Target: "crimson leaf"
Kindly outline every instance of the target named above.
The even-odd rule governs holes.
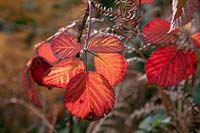
[[[124,48],[123,44],[122,43],[118,38],[114,36],[109,35],[107,36],[97,36],[91,39],[88,46],[88,49],[95,52],[103,53],[118,52],[122,51]]]
[[[61,34],[57,37],[53,39],[51,47],[54,54],[57,58],[62,59],[69,57],[74,57],[81,49],[82,51],[82,46],[78,43],[76,38],[73,36],[72,35],[63,33],[64,34]]]
[[[102,118],[105,114],[110,112],[114,105],[114,95],[113,90],[111,86],[105,78],[101,75],[95,72],[87,72],[89,73],[82,72],[71,79],[66,88],[65,96],[64,100],[66,108],[74,115],[79,118],[81,119],[85,119],[94,120]]]
[[[170,23],[167,21],[159,18],[155,18],[149,22],[143,27],[142,32],[144,36],[144,41],[148,43],[160,44],[161,43],[168,43],[176,41],[177,36],[179,32],[179,30],[177,29],[174,30],[169,33],[168,33],[170,29]]]
[[[55,57],[50,46],[51,44],[47,42],[46,42],[44,43],[43,43],[37,46],[36,51],[37,56],[39,56],[43,58],[44,60],[50,64],[54,64],[58,62],[59,60],[59,59]]]
[[[185,78],[186,72],[187,71],[189,67],[188,58],[186,54],[181,50],[178,49],[174,46],[166,46],[157,50],[153,53],[152,53],[145,66],[146,74],[147,74],[148,82],[154,84],[164,87],[168,87],[177,85],[179,82]]]
[[[41,107],[41,103],[38,97],[38,94],[36,89],[34,83],[31,73],[30,69],[32,62],[32,60],[30,60],[26,65],[24,68],[22,76],[22,87],[24,88],[25,92],[25,93],[27,96],[32,102],[34,104],[37,106]]]
[[[42,77],[45,72],[50,68],[51,68],[51,64],[50,66],[47,62],[45,62],[43,58],[39,57],[35,57],[32,61],[32,63],[30,67],[31,73],[33,80],[39,84],[39,85],[43,85],[43,81]]]
[[[185,80],[187,78],[196,71],[198,60],[196,55],[192,50],[188,50],[186,53],[187,55],[189,67],[188,68],[185,75]]]

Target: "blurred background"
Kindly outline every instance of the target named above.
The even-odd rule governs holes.
[[[135,121],[133,122],[130,117],[136,108],[144,107],[143,113],[145,114],[146,108],[150,113],[155,107],[147,104],[144,106],[145,102],[150,100],[156,89],[154,86],[146,86],[146,80],[144,77],[144,63],[138,62],[139,63],[129,62],[129,69],[123,82],[116,87],[116,108],[109,117],[91,123],[85,119],[81,121],[73,117],[68,113],[63,104],[64,90],[60,89],[55,89],[49,90],[45,88],[37,86],[38,91],[42,102],[43,108],[41,109],[34,107],[25,95],[23,88],[21,86],[21,76],[23,68],[32,55],[34,49],[34,45],[44,40],[58,31],[58,29],[67,25],[78,19],[82,18],[86,8],[86,4],[82,3],[81,0],[0,0],[0,133],[39,133],[54,132],[48,130],[52,125],[58,133],[64,133],[69,132],[78,133],[82,133],[86,132],[91,133],[96,133],[103,126],[106,128],[110,127],[109,131],[113,133],[132,132],[138,127],[143,130],[138,131],[137,133],[146,133],[147,131],[156,132],[160,130],[153,130],[161,126],[167,127],[170,121],[170,117],[167,117],[162,107],[158,106],[159,110],[155,113],[148,116],[143,119],[139,118],[141,122]],[[169,16],[171,15],[171,1],[163,0],[156,0],[155,4],[141,6],[144,11],[144,17],[140,26],[141,27],[154,17],[161,17],[169,20]],[[197,21],[193,28],[195,32],[200,30],[199,22],[200,20],[199,13],[195,13],[195,17]],[[100,0],[106,7],[112,7],[113,0]],[[134,57],[136,53],[129,53],[125,56],[128,58]],[[152,51],[145,53],[148,57]],[[124,125],[125,121],[130,123]],[[142,43],[138,40],[138,44]]]
[[[42,101],[45,106],[42,110],[37,109],[35,114],[33,110],[35,109],[30,102],[25,96],[23,88],[21,86],[21,76],[23,68],[28,60],[29,60],[33,53],[34,45],[39,42],[54,34],[60,28],[69,24],[73,21],[77,19],[81,18],[84,13],[86,5],[85,5],[79,0],[10,0],[0,0],[0,133],[11,133],[48,132],[47,128],[42,119],[37,115],[44,115],[52,123],[57,123],[61,124],[56,127],[58,131],[61,130],[65,131],[66,126],[67,117],[63,116],[66,114],[63,102],[63,96],[64,91],[61,89],[54,89],[49,92],[47,88],[37,87]],[[25,107],[26,103],[28,103],[28,107]],[[19,99],[22,101],[15,101]],[[13,102],[18,102],[14,104]],[[81,129],[84,130],[84,127]]]

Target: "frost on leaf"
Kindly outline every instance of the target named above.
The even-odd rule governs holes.
[[[108,79],[109,83],[113,86],[117,84],[118,82],[122,81],[126,73],[128,64],[125,58],[121,55],[117,53],[98,53],[97,56],[94,57],[94,60],[96,71],[101,74],[106,78]]]
[[[122,43],[117,37],[109,35],[105,36],[97,36],[91,39],[88,46],[88,49],[95,52],[103,53],[118,52],[122,51],[124,48],[123,44]]]
[[[34,84],[33,78],[32,78],[30,69],[32,62],[32,60],[30,60],[26,65],[24,68],[22,76],[22,87],[24,88],[25,92],[25,93],[27,96],[32,102],[34,104],[37,106],[41,107],[41,103],[38,97],[38,94]]]
[[[50,64],[54,64],[58,62],[59,60],[59,59],[55,57],[50,46],[51,44],[47,42],[43,43],[37,46],[36,48],[36,52],[37,56],[39,56],[43,58],[44,60]]]
[[[191,40],[192,39],[194,43],[197,48],[200,48],[200,32],[194,34],[191,36]]]
[[[187,55],[189,67],[188,68],[185,75],[185,80],[187,78],[196,71],[198,60],[196,55],[192,50],[188,50],[186,53]]]
[[[173,0],[172,5],[173,14],[172,17],[171,22],[171,26],[170,31],[174,29],[185,25],[190,22],[193,18],[194,13],[197,9],[198,11],[199,4],[198,0]]]
[[[79,118],[82,119],[96,120],[101,118],[106,114],[110,112],[114,106],[114,94],[113,90],[111,86],[105,78],[101,75],[95,72],[82,72],[71,79],[66,88],[65,96],[64,100],[66,108],[74,115]]]
[[[39,84],[39,85],[43,85],[42,77],[45,72],[50,68],[51,68],[51,65],[49,64],[45,61],[44,60],[43,58],[39,57],[35,57],[32,61],[32,63],[30,67],[31,73],[33,80]]]
[[[152,43],[156,44],[165,43],[175,42],[177,38],[177,36],[179,32],[179,30],[178,29],[172,30],[174,31],[169,32],[170,28],[170,23],[167,21],[159,18],[155,18],[149,22],[143,27],[142,32],[142,33],[144,37],[144,41],[148,43]]]
[[[157,86],[166,87],[174,86],[176,85],[185,78],[186,72],[188,70],[189,66],[188,57],[183,51],[178,49],[174,46],[167,46],[163,47],[154,52],[147,61],[145,68],[148,80],[149,83],[159,85]]]
[[[82,51],[82,46],[78,43],[76,38],[73,36],[69,34],[64,34],[64,33],[62,34],[57,37],[53,39],[51,47],[53,52],[56,57],[60,59],[64,59],[70,57],[74,57],[81,49]]]
[[[70,59],[66,59],[61,62],[57,64],[51,68],[43,75],[43,79],[44,85],[51,87],[65,88],[68,83],[72,77],[73,77],[77,74],[84,71],[85,67],[83,62],[77,58],[68,58]]]

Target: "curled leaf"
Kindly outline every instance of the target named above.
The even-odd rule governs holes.
[[[54,64],[58,62],[59,60],[59,59],[55,57],[50,46],[51,44],[47,42],[43,43],[37,46],[36,48],[36,52],[37,56],[39,56],[43,58],[44,60],[50,64]]]
[[[158,85],[162,87],[168,87],[177,85],[179,82],[185,78],[186,72],[187,71],[189,67],[188,58],[186,54],[181,50],[178,49],[174,46],[166,46],[157,50],[153,53],[152,53],[150,57],[147,61],[145,67],[146,72],[148,80],[149,83]]]
[[[103,53],[118,52],[122,51],[124,48],[123,44],[122,43],[117,37],[109,35],[105,36],[97,36],[91,39],[88,46],[88,49],[95,52]]]
[[[57,37],[53,39],[51,47],[53,52],[56,57],[60,59],[64,59],[69,57],[73,57],[79,52],[80,52],[81,49],[82,51],[82,46],[78,43],[76,38],[73,36],[69,34],[64,34],[64,33],[62,34]]]
[[[36,57],[34,58],[33,58],[30,68],[31,73],[33,80],[39,84],[40,85],[44,85],[43,82],[43,81],[42,77],[45,72],[51,68],[51,65],[49,64],[45,61],[44,60],[44,59],[40,57]]]
[[[30,100],[31,100],[34,105],[41,107],[41,103],[38,97],[38,94],[34,84],[33,78],[32,77],[30,68],[32,63],[32,60],[30,60],[26,65],[24,68],[22,75],[22,87],[24,88],[25,92],[25,93]]]
[[[101,74],[106,78],[108,79],[109,83],[113,86],[117,84],[118,82],[122,81],[126,73],[128,64],[125,58],[121,55],[117,53],[98,53],[97,56],[94,57],[94,60],[96,71]]]
[[[110,112],[114,105],[114,95],[113,90],[111,86],[105,78],[101,75],[95,72],[87,72],[89,73],[82,72],[71,79],[66,88],[65,96],[64,100],[66,108],[74,115],[79,118],[81,119],[85,119],[94,120],[102,118],[105,114]]]
[[[43,81],[44,85],[51,87],[65,88],[68,83],[72,77],[73,77],[77,74],[84,71],[85,67],[83,62],[77,58],[68,58],[70,59],[66,59],[52,67],[43,75]]]
[[[193,18],[193,15],[196,10],[198,10],[199,4],[198,0],[173,0],[172,5],[173,15],[172,15],[170,31],[172,31],[172,30],[180,27],[185,25],[190,22]]]
[[[161,43],[168,43],[176,41],[178,33],[179,33],[179,30],[178,29],[172,30],[174,31],[169,32],[170,28],[170,23],[167,21],[159,18],[155,18],[149,22],[144,26],[142,30],[142,34],[144,35],[144,41],[148,43],[160,44]]]

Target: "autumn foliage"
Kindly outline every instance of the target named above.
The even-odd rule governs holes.
[[[58,88],[65,89],[64,102],[67,109],[69,111],[75,116],[81,119],[87,119],[94,120],[102,118],[106,114],[110,112],[114,108],[115,98],[114,90],[115,85],[123,80],[126,74],[128,66],[126,58],[120,54],[128,45],[122,43],[118,36],[116,36],[109,34],[90,36],[89,41],[84,44],[80,43],[75,36],[66,32],[63,32],[53,37],[50,41],[45,41],[36,46],[34,54],[30,61],[25,66],[22,78],[22,84],[25,89],[26,94],[32,101],[36,105],[41,106],[41,103],[34,85],[35,82],[40,85],[50,88]],[[141,35],[144,42],[149,43],[156,46],[157,50],[153,51],[149,58],[142,57],[145,61],[145,70],[148,81],[148,84],[153,84],[162,87],[170,87],[175,86],[195,73],[198,61],[196,54],[189,46],[196,46],[196,48],[200,48],[200,33],[192,34],[189,40],[191,40],[188,47],[181,45],[178,40],[184,30],[182,28],[192,20],[192,14],[181,21],[179,20],[189,13],[194,13],[197,9],[198,5],[198,1],[194,0],[194,1],[188,0],[185,2],[181,0],[173,5],[173,14],[170,21],[159,18],[154,18],[147,23],[141,30]],[[88,55],[92,55],[94,62],[94,69],[88,70]],[[153,0],[142,0],[139,4],[150,4],[154,2]],[[177,2],[178,0],[173,0]]]
[[[115,100],[113,89],[112,87],[122,80],[126,73],[127,69],[127,62],[125,58],[121,55],[115,52],[123,51],[124,47],[120,40],[116,37],[111,35],[97,36],[93,37],[89,43],[88,48],[84,49],[82,45],[78,43],[76,38],[70,34],[62,33],[54,38],[51,43],[46,42],[42,43],[36,47],[36,51],[33,59],[27,65],[25,69],[25,73],[23,75],[23,86],[25,89],[26,93],[32,100],[35,105],[40,105],[39,99],[35,88],[34,87],[33,80],[40,85],[50,88],[54,87],[58,88],[62,88],[66,90],[65,95],[65,104],[68,110],[74,115],[82,119],[98,119],[104,116],[104,114],[110,112],[114,105],[114,98]],[[79,58],[76,58],[75,55],[82,52],[84,54],[88,53],[92,53],[94,57],[96,72],[86,70],[86,63]]]

